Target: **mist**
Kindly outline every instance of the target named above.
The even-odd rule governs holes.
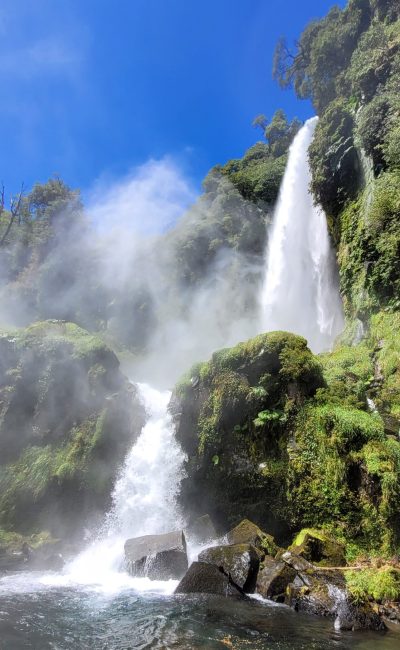
[[[147,381],[159,388],[171,388],[177,380],[194,362],[207,359],[214,350],[232,345],[257,333],[259,329],[259,290],[262,279],[263,256],[248,250],[240,250],[234,235],[241,221],[258,225],[253,236],[250,231],[248,249],[255,249],[253,239],[269,218],[268,212],[244,199],[228,179],[218,174],[213,177],[212,190],[197,196],[190,180],[172,158],[166,157],[161,160],[150,160],[122,179],[100,179],[86,194],[86,205],[82,206],[78,198],[59,209],[51,222],[53,232],[50,246],[25,246],[18,240],[12,250],[18,261],[12,277],[7,273],[5,260],[1,273],[0,304],[3,326],[24,326],[35,320],[57,319],[75,322],[87,329],[99,332],[121,357],[124,370],[132,380]]]

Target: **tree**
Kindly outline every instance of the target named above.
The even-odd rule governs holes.
[[[289,123],[286,115],[282,109],[278,109],[273,116],[269,123],[264,114],[258,115],[253,121],[252,125],[262,129],[264,136],[268,143],[269,151],[273,158],[279,157],[285,154],[292,141],[294,136],[299,129],[301,125],[300,121],[296,118]]]
[[[12,197],[11,202],[9,213],[9,217],[7,225],[4,232],[0,237],[0,247],[5,246],[7,238],[16,219],[20,222],[20,214],[21,204],[23,196],[23,183],[21,189],[19,193],[16,197]],[[2,185],[0,196],[0,219],[4,213],[4,205],[5,201],[4,190],[4,185]]]
[[[273,67],[273,76],[283,88],[293,87],[299,98],[312,98],[317,110],[321,110],[336,96],[336,83],[340,75],[346,68],[360,36],[369,26],[371,18],[371,11],[369,0],[350,0],[348,6],[343,10],[336,6],[331,9],[326,17],[320,20],[311,22],[303,32],[299,40],[291,50],[284,38],[279,39],[275,51]]]
[[[265,131],[268,124],[267,117],[263,114],[259,114],[253,119],[252,126],[255,128],[259,128],[263,131],[263,135],[265,135]]]

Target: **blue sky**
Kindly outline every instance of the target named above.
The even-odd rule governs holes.
[[[151,159],[172,159],[196,187],[212,165],[240,155],[259,138],[251,125],[253,117],[261,111],[270,117],[276,108],[283,107],[290,117],[308,118],[313,112],[308,102],[298,102],[291,91],[282,92],[271,78],[272,55],[279,35],[294,39],[311,18],[323,16],[332,4],[330,0],[128,0],[3,0],[0,6],[0,79],[3,99],[0,104],[1,150],[0,180],[4,181],[8,192],[17,191],[22,180],[27,187],[56,173],[72,186],[88,191],[94,186],[99,187],[99,179],[122,179],[133,169]]]

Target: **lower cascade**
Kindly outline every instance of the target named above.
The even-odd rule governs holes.
[[[127,581],[127,577],[124,568],[124,543],[129,538],[165,533],[182,528],[183,522],[175,500],[182,476],[182,465],[185,457],[174,436],[174,429],[171,416],[167,408],[171,395],[170,391],[159,391],[142,382],[138,388],[148,416],[148,420],[141,433],[128,454],[115,485],[112,497],[113,504],[95,541],[67,566],[67,573],[71,580],[86,584],[100,583],[111,588]]]
[[[308,161],[308,149],[312,141],[318,118],[314,117],[308,120],[296,135],[289,151],[289,156],[267,246],[265,275],[261,298],[263,331],[286,330],[300,334],[306,338],[312,350],[318,352],[328,349],[343,327],[341,301],[336,280],[334,256],[330,244],[325,214],[321,208],[315,205],[309,188],[311,177]]]

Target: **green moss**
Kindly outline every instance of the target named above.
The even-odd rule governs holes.
[[[176,388],[182,396],[191,384],[193,377],[209,390],[209,395],[199,415],[199,449],[202,454],[209,442],[213,444],[213,452],[218,452],[218,444],[222,434],[228,430],[238,433],[242,431],[244,425],[251,428],[262,429],[268,425],[283,424],[287,417],[284,411],[288,393],[289,384],[296,385],[300,394],[312,394],[316,387],[322,384],[321,368],[316,358],[312,355],[303,338],[284,332],[274,332],[263,334],[229,349],[224,349],[214,353],[209,363],[195,366]]]
[[[322,402],[335,402],[357,408],[366,408],[366,393],[373,379],[374,368],[371,350],[365,342],[355,346],[339,346],[331,352],[319,356],[323,369],[323,374],[327,387],[318,390],[318,400]]]
[[[348,589],[355,599],[361,602],[370,599],[377,601],[395,600],[396,601],[400,600],[400,571],[389,567],[384,567],[380,569],[371,568],[346,572],[345,576]]]
[[[11,464],[0,468],[0,520],[10,526],[21,525],[24,529],[24,523],[20,521],[23,512],[29,508],[29,504],[40,504],[55,491],[59,492],[72,486],[78,491],[81,485],[86,482],[91,490],[100,493],[106,486],[96,467],[96,451],[103,442],[104,426],[107,415],[105,408],[99,415],[91,417],[72,429],[67,440],[61,441],[58,445],[30,446],[26,447],[18,460]],[[29,515],[26,522],[30,521]]]
[[[35,323],[27,328],[18,332],[16,345],[23,347],[32,347],[42,345],[45,350],[48,350],[55,346],[65,343],[71,350],[73,358],[83,359],[88,357],[92,359],[102,359],[107,358],[111,360],[114,355],[107,347],[100,337],[90,334],[85,330],[73,323],[61,321],[55,321],[49,320]],[[115,359],[115,365],[118,365],[116,358]]]
[[[398,334],[400,326],[400,312],[391,313],[382,311],[376,314],[371,317],[370,326],[369,342],[375,353],[375,361],[379,387],[376,393],[375,400],[379,410],[384,414],[391,416],[397,420],[398,424],[394,433],[400,426],[400,342]]]
[[[309,527],[325,527],[333,521],[337,527],[347,529],[347,538],[358,534],[360,522],[364,515],[363,497],[354,490],[351,477],[352,454],[356,450],[361,450],[369,440],[384,440],[383,424],[379,416],[372,415],[359,410],[331,404],[321,406],[309,404],[298,415],[295,426],[294,444],[289,447],[288,490],[292,509],[293,523]],[[373,505],[373,496],[365,496],[367,509],[371,504],[374,511],[369,513],[372,520],[376,519],[376,510]]]
[[[53,537],[49,531],[43,531],[27,536],[21,535],[20,533],[12,532],[0,528],[0,552],[11,551],[11,552],[20,551],[23,544],[26,543],[34,549],[38,549],[44,545],[57,543],[59,540]]]
[[[311,528],[303,528],[300,532],[296,534],[295,538],[293,540],[292,546],[301,546],[304,542],[307,535],[310,535],[322,541],[324,541],[326,537],[326,533],[325,533],[319,529]]]

